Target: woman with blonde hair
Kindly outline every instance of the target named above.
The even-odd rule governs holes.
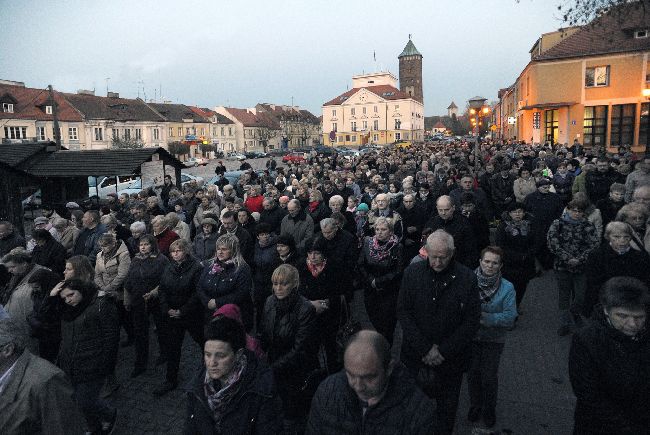
[[[205,265],[197,286],[197,294],[205,310],[206,320],[211,317],[215,310],[226,304],[235,304],[239,306],[245,326],[250,329],[253,319],[253,311],[251,294],[252,288],[252,277],[250,268],[242,256],[239,241],[234,234],[224,234],[217,239],[215,257],[208,261]]]

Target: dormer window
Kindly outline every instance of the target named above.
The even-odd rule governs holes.
[[[2,111],[5,113],[14,113],[14,104],[10,103],[2,103]]]
[[[634,32],[634,36],[636,39],[647,38],[649,33],[647,28],[643,30],[637,30]]]
[[[45,105],[45,110],[46,114],[52,114],[53,112],[53,107],[51,105],[47,105],[46,107]]]

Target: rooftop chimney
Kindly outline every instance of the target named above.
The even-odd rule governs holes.
[[[119,93],[117,92],[109,92],[111,91],[107,92],[107,97],[110,98],[119,98]]]
[[[92,90],[78,89],[77,94],[82,95],[89,95],[94,96],[96,91]]]

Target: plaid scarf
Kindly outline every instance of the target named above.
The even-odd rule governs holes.
[[[247,366],[247,360],[244,352],[239,352],[237,356],[231,373],[227,378],[220,382],[211,379],[207,371],[204,380],[204,390],[208,404],[213,413],[216,433],[221,433],[221,421],[230,403],[239,391],[241,385],[240,380]]]
[[[386,258],[390,255],[390,251],[393,247],[399,243],[399,239],[396,235],[392,235],[388,240],[384,242],[380,242],[376,236],[375,236],[370,239],[369,250],[369,256],[374,260],[379,262]]]
[[[479,295],[482,303],[485,303],[489,302],[494,293],[499,289],[501,281],[502,276],[500,271],[494,275],[490,276],[485,276],[479,266],[475,271],[478,281],[479,291]]]

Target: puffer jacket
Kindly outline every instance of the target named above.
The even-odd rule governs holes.
[[[435,405],[416,385],[413,379],[402,365],[398,364],[392,373],[385,396],[375,406],[367,408],[365,413],[355,392],[350,388],[344,370],[330,376],[319,386],[313,401],[306,430],[307,435],[353,434],[364,435],[429,435],[435,433]]]
[[[573,222],[569,221],[566,213],[562,218],[555,220],[551,225],[548,231],[547,240],[549,251],[555,255],[554,268],[557,270],[562,270],[574,273],[580,273],[584,271],[587,259],[590,253],[599,246],[600,238],[593,224],[585,219]],[[568,261],[573,258],[578,259],[580,263],[573,266],[569,265]]]
[[[199,278],[203,269],[199,261],[195,258],[188,255],[182,263],[178,263],[174,261],[170,261],[162,273],[159,288],[159,298],[162,313],[167,313],[169,309],[177,309],[181,311],[181,317],[186,318],[191,317],[199,307],[196,298],[196,290]],[[202,316],[195,316],[200,319]]]
[[[481,323],[475,341],[505,343],[505,336],[508,330],[513,327],[518,314],[516,306],[515,291],[513,284],[502,277],[499,288],[488,301],[481,303]]]
[[[252,287],[252,280],[250,267],[244,261],[238,268],[233,264],[225,264],[220,272],[213,273],[212,270],[216,260],[212,260],[205,265],[202,272],[197,285],[197,295],[205,311],[205,315],[206,319],[210,318],[214,310],[208,309],[208,304],[211,299],[215,299],[217,309],[226,304],[235,304],[241,309],[243,323],[249,328],[252,324],[253,316],[252,299],[251,295]]]
[[[186,388],[187,396],[186,418],[183,435],[208,435],[221,434],[244,435],[278,435],[282,433],[282,405],[276,390],[272,371],[262,363],[250,351],[246,351],[247,365],[240,379],[241,386],[225,411],[220,424],[221,430],[216,433],[215,428],[214,413],[209,406],[204,391],[204,385],[206,369],[202,368]]]
[[[261,330],[262,335],[261,340],[263,349],[267,352],[269,362],[277,379],[292,383],[301,382],[309,372],[317,367],[316,313],[313,305],[295,290],[283,301],[278,300],[274,295],[268,297],[265,304]]]
[[[650,413],[647,408],[650,401],[650,338],[647,328],[635,337],[626,336],[612,327],[603,313],[602,307],[598,306],[593,317],[587,326],[574,333],[569,355],[569,376],[576,399],[574,435],[640,435],[650,433]]]
[[[106,298],[98,298],[95,293],[91,302],[77,317],[68,321],[64,319],[62,323],[62,340],[58,359],[58,363],[74,383],[81,383],[101,379],[111,372],[111,361],[115,360],[119,342],[119,322],[117,309],[113,301]],[[60,296],[49,297],[48,303],[62,303]],[[59,301],[50,301],[55,298]]]
[[[119,240],[119,246],[115,252],[108,258],[101,252],[98,254],[95,266],[95,283],[99,289],[109,294],[119,300],[123,300],[124,296],[123,288],[123,284],[128,274],[131,263],[129,251],[125,243]]]

